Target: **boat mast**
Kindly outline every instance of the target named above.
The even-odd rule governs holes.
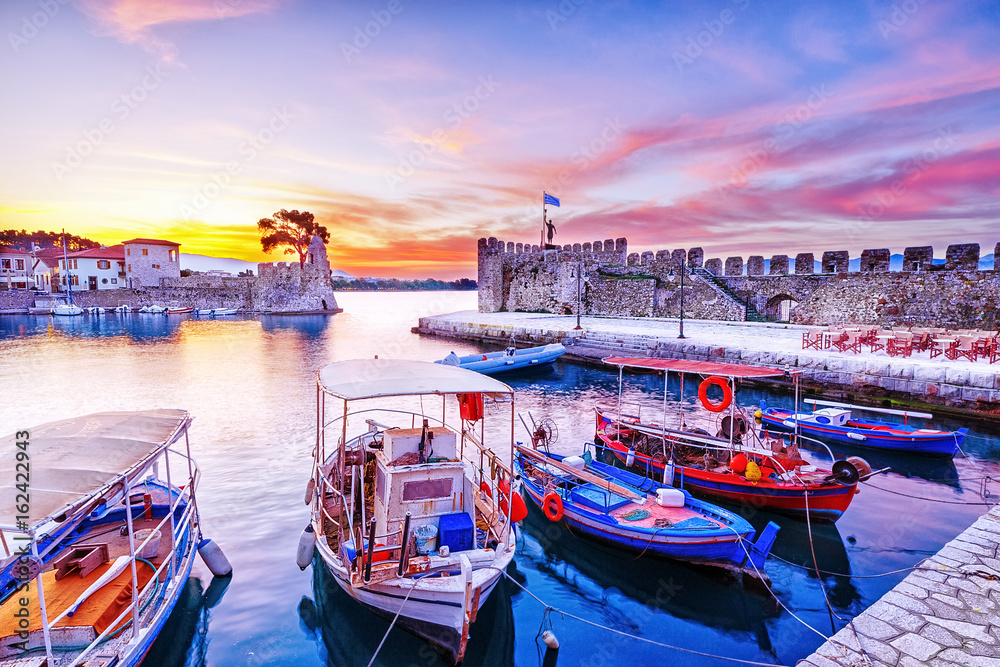
[[[69,304],[73,306],[73,296],[71,275],[69,272],[68,256],[66,242],[65,230],[63,228],[62,241],[64,256],[64,267],[66,271],[66,277],[68,289],[69,300]]]

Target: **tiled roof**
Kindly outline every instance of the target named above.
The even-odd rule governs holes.
[[[180,244],[164,240],[154,239],[136,238],[130,240],[124,241],[123,244],[155,245],[172,246],[179,247]]]
[[[120,244],[115,246],[90,248],[80,251],[70,253],[69,258],[87,258],[117,260],[124,261],[125,255],[124,246]]]

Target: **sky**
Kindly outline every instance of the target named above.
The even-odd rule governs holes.
[[[138,236],[175,240],[184,252],[261,261],[288,261],[294,257],[261,252],[256,222],[283,208],[311,211],[331,231],[329,253],[333,267],[355,275],[451,279],[476,276],[476,239],[539,243],[544,190],[562,201],[549,209],[559,244],[627,237],[630,251],[702,247],[706,257],[747,256],[880,248],[933,245],[939,257],[951,243],[979,243],[988,255],[1000,237],[1000,2],[921,0],[610,2],[575,0],[524,2],[219,0],[7,0],[0,4],[0,121],[0,229],[65,230],[110,244]]]

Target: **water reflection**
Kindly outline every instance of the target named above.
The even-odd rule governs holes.
[[[293,330],[297,331],[308,336],[320,336],[332,322],[335,315],[261,315],[257,318],[264,331]]]
[[[210,610],[219,603],[233,578],[213,578],[207,590],[203,591],[201,579],[191,576],[182,590],[176,606],[157,637],[142,664],[146,667],[199,667],[207,664],[206,657],[209,642],[208,637]]]
[[[728,573],[721,569],[694,566],[674,561],[645,557],[638,558],[575,536],[561,525],[551,524],[533,504],[529,503],[529,515],[522,525],[525,543],[519,558],[520,562],[530,561],[535,569],[558,581],[581,597],[607,602],[607,598],[619,592],[651,611],[689,620],[742,637],[751,637],[760,650],[771,653],[772,645],[766,620],[780,616],[780,608],[771,597],[752,587],[745,588]],[[620,605],[605,604],[605,614],[616,615],[605,619],[611,626],[642,634],[649,628],[632,628],[627,616],[618,617]]]
[[[313,599],[304,596],[297,607],[302,629],[315,639],[327,665],[367,664],[378,648],[390,624],[353,599],[341,589],[320,559],[313,558]],[[464,665],[507,666],[514,664],[514,622],[510,596],[505,578],[501,577],[470,628],[470,636]],[[434,647],[397,626],[393,628],[381,649],[374,664],[395,667],[406,665],[432,667],[447,665]]]

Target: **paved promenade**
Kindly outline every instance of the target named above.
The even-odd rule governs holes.
[[[557,342],[567,342],[570,354],[585,358],[599,359],[610,354],[721,361],[802,369],[804,379],[834,389],[861,391],[873,387],[928,403],[979,411],[1000,409],[1000,363],[991,365],[986,361],[948,360],[941,356],[930,360],[928,352],[916,353],[909,358],[890,357],[883,351],[872,353],[865,347],[859,355],[835,350],[802,350],[802,334],[808,327],[789,324],[684,320],[685,339],[677,339],[679,324],[676,319],[638,318],[581,317],[582,331],[575,331],[576,316],[524,313],[479,313],[473,310],[455,313],[422,318],[415,330],[422,333],[506,344],[512,335],[519,344]]]
[[[796,663],[801,667],[919,666],[946,667],[956,666],[993,667],[1000,665],[1000,516],[1000,508],[994,508],[909,575],[899,584],[826,642],[812,655]]]

